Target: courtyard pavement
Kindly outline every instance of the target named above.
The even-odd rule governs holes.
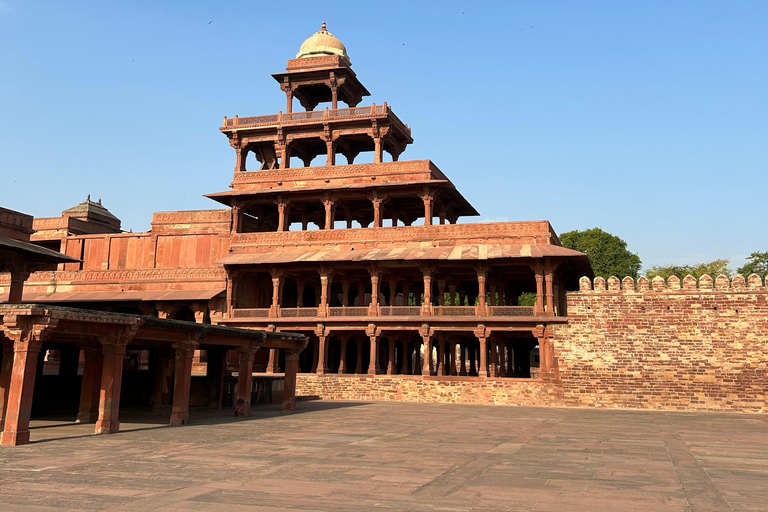
[[[100,510],[355,511],[385,510],[452,511],[717,511],[768,510],[768,415],[506,407],[381,402],[369,403],[323,401],[298,403],[295,413],[282,413],[277,406],[255,407],[252,418],[235,419],[230,411],[192,411],[192,426],[165,427],[165,418],[122,413],[121,434],[92,436],[93,426],[52,420],[34,420],[30,446],[0,447],[0,511]]]

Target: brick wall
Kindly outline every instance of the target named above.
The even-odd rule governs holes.
[[[593,286],[589,279],[582,277],[580,291],[567,294],[569,324],[555,326],[553,339],[566,405],[577,406],[710,410],[768,411],[768,290],[758,275],[752,275],[747,280],[737,275],[731,282],[722,275],[713,281],[708,275],[698,281],[689,275],[682,281],[672,276],[666,283],[659,277],[651,283],[642,276],[636,286],[632,278],[605,280],[596,278]]]
[[[337,400],[389,401],[478,404],[541,406],[558,406],[563,404],[559,386],[550,382],[536,379],[482,379],[478,378],[405,376],[323,375],[300,374],[297,379],[297,396]]]

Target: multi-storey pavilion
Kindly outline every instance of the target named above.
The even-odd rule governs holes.
[[[61,265],[58,271],[33,273],[24,289],[28,300],[277,331],[304,333],[312,340],[300,358],[302,372],[495,377],[530,377],[556,370],[548,339],[553,324],[566,322],[565,291],[578,289],[577,278],[593,274],[585,254],[563,248],[548,221],[459,224],[459,219],[479,214],[431,160],[402,160],[404,149],[413,142],[410,128],[397,117],[389,105],[359,105],[368,92],[353,71],[344,45],[324,28],[306,40],[284,73],[273,74],[286,96],[286,111],[264,116],[225,118],[221,129],[235,151],[235,171],[229,190],[207,196],[230,207],[222,210],[155,213],[149,233],[122,233],[101,205],[90,201],[64,212],[61,219],[40,219],[32,239],[83,261]],[[274,372],[284,367],[280,350],[256,356],[255,370]],[[535,306],[519,305],[518,298],[525,292],[536,297]],[[360,154],[367,154],[369,163],[354,163]],[[305,110],[293,111],[297,99]]]
[[[591,271],[585,255],[562,247],[548,222],[457,224],[458,218],[478,213],[431,160],[404,161],[399,158],[412,139],[410,130],[387,105],[357,106],[367,92],[352,70],[346,48],[324,27],[304,42],[296,58],[288,61],[286,72],[273,75],[287,96],[287,111],[265,116],[225,118],[221,129],[236,152],[235,174],[229,191],[207,195],[233,209],[229,254],[220,261],[228,272],[226,324],[313,333],[314,344],[304,355],[302,370],[315,372],[508,376],[529,376],[537,345],[544,348],[543,370],[550,370],[552,362],[546,351],[547,326],[564,320],[564,292],[577,287],[576,277]],[[518,297],[524,292],[538,295],[535,307],[518,306]],[[373,163],[354,164],[357,154],[373,151]],[[324,154],[324,166],[311,166],[312,160]],[[294,97],[307,110],[293,112]],[[339,109],[338,99],[350,105]],[[344,155],[346,163],[337,162],[338,155]]]

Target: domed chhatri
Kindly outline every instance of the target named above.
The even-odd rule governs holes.
[[[323,21],[321,29],[303,42],[297,55],[296,58],[308,58],[326,55],[337,55],[345,59],[350,64],[350,60],[345,47],[343,43],[327,30],[325,21]]]

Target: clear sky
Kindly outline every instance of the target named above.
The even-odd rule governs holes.
[[[666,263],[685,264],[729,257],[736,268],[751,251],[768,250],[768,194],[764,183],[768,163],[768,1],[536,1],[463,2],[369,1],[329,2],[182,1],[83,2],[0,0],[0,205],[40,217],[58,215],[91,194],[122,219],[124,229],[147,230],[154,211],[219,207],[201,194],[226,190],[233,174],[234,152],[218,129],[224,116],[269,114],[285,108],[285,97],[269,74],[282,71],[303,40],[319,29],[321,22],[345,44],[358,77],[373,94],[363,104],[388,102],[413,132],[414,142],[400,159],[432,159],[482,214],[478,220],[550,220],[557,232],[598,227],[624,238],[647,266]]]

